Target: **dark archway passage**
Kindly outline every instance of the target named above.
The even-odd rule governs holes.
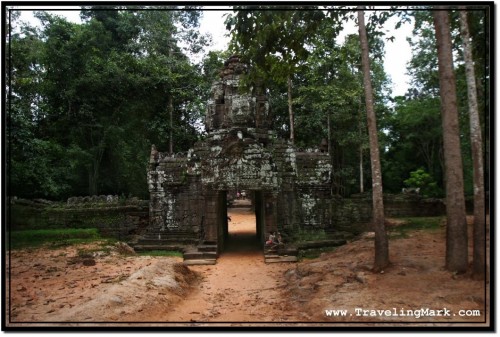
[[[228,234],[226,239],[225,252],[248,251],[260,250],[259,241],[257,236],[255,216],[255,212],[250,208],[234,207],[232,208],[228,208],[228,215],[231,219],[228,223]]]
[[[262,199],[260,191],[255,191],[245,198],[238,199],[234,200],[231,206],[227,208],[226,216],[227,220],[223,225],[224,239],[223,252],[239,252],[262,251],[263,243],[262,229],[264,224],[262,208]]]
[[[282,231],[285,240],[295,238],[302,230],[320,234],[337,232],[342,228],[334,226],[342,208],[332,207],[335,202],[331,193],[331,156],[326,152],[316,152],[302,151],[286,140],[281,138],[273,127],[273,113],[269,109],[269,101],[264,81],[250,90],[240,86],[240,80],[250,67],[239,56],[233,55],[225,63],[219,77],[213,82],[205,118],[206,137],[192,146],[186,155],[162,153],[152,144],[148,164],[147,179],[150,195],[149,226],[142,231],[135,246],[164,247],[183,245],[195,246],[196,253],[191,256],[208,258],[198,262],[214,263],[218,255],[225,251],[226,242],[234,241],[229,234],[227,197],[239,190],[245,190],[254,199],[255,233],[257,244],[264,251],[265,237],[271,232]]]

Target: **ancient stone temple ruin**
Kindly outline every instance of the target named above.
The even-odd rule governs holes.
[[[215,247],[216,253],[223,252],[228,235],[227,207],[228,193],[244,190],[251,196],[255,212],[257,237],[263,246],[269,231],[280,231],[288,242],[293,242],[300,234],[317,232],[328,233],[334,231],[331,214],[330,177],[331,168],[329,154],[319,151],[298,151],[288,140],[278,138],[272,128],[273,119],[264,88],[255,87],[248,93],[241,93],[240,79],[248,69],[237,56],[231,56],[220,73],[220,79],[213,83],[205,121],[207,136],[184,155],[159,153],[153,145],[149,162],[148,179],[150,195],[150,223],[139,243],[160,246],[169,246],[179,244],[203,247],[209,245]]]

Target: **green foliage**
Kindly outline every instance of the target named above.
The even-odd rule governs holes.
[[[234,6],[236,14],[227,16],[226,23],[227,29],[231,31],[230,50],[241,55],[250,65],[249,73],[244,80],[246,87],[251,87],[256,83],[265,83],[267,88],[272,88],[273,94],[280,97],[280,103],[283,104],[283,93],[286,93],[287,97],[293,97],[292,87],[297,75],[306,68],[306,61],[313,38],[317,32],[318,27],[324,17],[324,13],[313,6],[290,6],[286,10],[273,6]],[[286,122],[282,114],[276,124],[282,133],[289,134],[290,138],[295,138],[291,131],[294,124],[293,120]],[[287,101],[286,108],[293,112],[293,101]],[[306,8],[310,10],[302,10]]]
[[[157,250],[151,250],[153,251],[147,251],[139,252],[138,255],[143,256],[158,256],[177,257],[183,257],[183,253],[178,251]]]
[[[78,150],[74,148],[65,149],[58,144],[47,140],[35,139],[31,140],[29,146],[25,147],[23,152],[11,153],[11,168],[10,182],[12,187],[18,195],[30,195],[49,198],[55,195],[63,195],[68,193],[71,189],[71,185],[76,179],[70,167],[75,164],[75,158],[68,158],[68,161],[60,161],[68,153],[73,154]]]
[[[442,195],[442,191],[438,188],[437,184],[429,173],[428,173],[422,168],[421,168],[414,171],[410,172],[410,176],[408,179],[404,180],[404,184],[408,187],[413,188],[421,188],[421,194],[425,197],[438,197]]]
[[[12,249],[18,249],[31,247],[32,248],[44,245],[54,248],[74,244],[92,242],[101,239],[96,228],[87,228],[85,229],[42,229],[32,230],[14,231],[7,233],[6,242],[7,248]]]
[[[171,134],[175,137],[174,152],[186,151],[200,136],[196,128],[204,110],[204,90],[212,79],[203,77],[197,65],[191,64],[186,54],[198,51],[209,42],[207,37],[199,34],[197,30],[200,13],[196,8],[184,11],[174,6],[162,7],[87,6],[82,9],[81,15],[84,21],[80,24],[70,23],[63,18],[41,11],[36,13],[43,27],[39,30],[25,24],[20,25],[9,41],[10,87],[7,136],[9,168],[9,194],[27,198],[40,197],[56,200],[75,195],[123,194],[147,198],[146,166],[152,143],[164,152]],[[168,97],[173,97],[173,124],[169,124],[166,117]],[[179,46],[180,41],[188,44],[186,51]]]
[[[408,67],[409,73],[412,79],[412,87],[411,91],[419,95],[431,95],[437,98],[439,91],[439,84],[436,43],[432,15],[432,11],[413,11],[415,23],[412,38],[407,38],[412,48],[412,58]]]
[[[303,147],[317,147],[323,139],[328,140],[330,126],[330,139],[329,148],[332,155],[332,175],[335,193],[346,195],[350,194],[353,190],[357,191],[358,182],[356,172],[359,165],[359,149],[367,147],[366,118],[364,114],[363,99],[363,90],[359,68],[360,56],[359,42],[357,36],[353,35],[348,36],[342,45],[337,45],[330,42],[335,39],[336,31],[325,24],[315,40],[316,47],[308,59],[309,66],[298,84],[296,128],[296,143]]]
[[[422,167],[429,173],[438,186],[442,186],[443,161],[442,156],[442,136],[441,117],[439,107],[439,99],[429,97],[413,98],[396,97],[394,111],[386,120],[386,127],[388,131],[387,138],[388,146],[383,158],[384,187],[387,191],[395,193],[400,192],[403,185],[403,177],[409,176],[410,172]]]
[[[231,47],[233,51],[240,53],[250,61],[253,67],[251,75],[259,75],[252,80],[264,75],[268,78],[273,78],[285,83],[287,76],[294,72],[295,68],[308,55],[307,44],[314,35],[316,28],[323,17],[323,12],[318,10],[303,11],[300,5],[287,10],[279,9],[272,6],[235,6],[236,14],[228,16],[226,20],[227,29],[231,31]]]
[[[290,132],[287,95],[287,80],[290,76],[294,82],[291,93],[295,115],[295,144],[301,148],[317,147],[328,135],[329,128],[331,135],[329,148],[332,155],[332,175],[334,182],[334,193],[345,195],[358,192],[359,152],[367,149],[366,117],[364,113],[364,100],[362,81],[360,70],[360,52],[359,39],[357,35],[348,36],[342,45],[337,45],[336,40],[344,21],[349,19],[350,12],[333,8],[323,11],[313,6],[307,6],[308,11],[304,11],[306,6],[288,6],[286,11],[274,6],[234,6],[235,14],[229,16],[225,23],[231,32],[231,48],[245,57],[252,67],[247,78],[248,85],[262,79],[268,89],[276,131],[282,137],[287,137]],[[375,11],[370,14],[369,23],[370,39],[375,107],[378,116],[388,115],[387,102],[389,93],[387,77],[383,70],[382,57],[385,50],[380,27],[390,16],[390,12],[379,12]],[[365,165],[365,176],[369,175],[369,165]]]
[[[439,128],[440,115],[438,66],[435,34],[432,15],[432,11],[418,10],[411,13],[415,23],[412,36],[408,40],[412,48],[412,58],[408,66],[408,72],[412,78],[411,87],[405,96],[405,102],[399,97],[396,103],[396,112],[407,121],[406,126],[397,119],[394,124],[395,129],[402,127],[406,128],[408,133],[415,135],[420,132],[420,137],[400,139],[400,143],[394,142],[392,154],[394,162],[401,163],[406,167],[396,174],[405,175],[423,165],[432,176],[441,190],[443,186],[443,173],[442,132]],[[488,57],[490,48],[487,36],[489,32],[489,10],[468,10],[469,24],[472,30],[471,37],[473,47],[473,57],[475,65],[479,112],[484,135],[489,134],[489,100],[486,88],[489,76],[490,68]],[[472,182],[472,163],[470,149],[467,91],[463,61],[463,47],[459,32],[458,11],[450,11],[454,61],[460,128],[461,151],[463,160],[465,191],[466,195],[472,195],[473,191]],[[396,171],[383,181],[390,181],[390,185],[395,186]],[[485,158],[489,155],[485,147]],[[388,162],[387,166],[395,167]]]
[[[291,241],[298,242],[319,241],[328,239],[328,237],[325,231],[320,229],[309,230],[307,229],[298,228],[294,233],[294,236]]]
[[[403,223],[399,225],[390,228],[390,237],[395,238],[406,238],[410,232],[419,230],[432,231],[436,231],[440,229],[445,217],[408,217],[399,219],[399,220],[403,220]]]
[[[203,73],[207,78],[218,79],[220,70],[222,69],[226,60],[231,56],[229,51],[209,51],[202,61],[202,69]],[[208,94],[210,88],[209,87],[206,90]],[[207,82],[206,84],[209,86],[212,84]]]
[[[8,23],[14,27],[6,42],[6,63],[8,88],[6,125],[7,185],[9,194],[29,198],[65,199],[69,196],[95,194],[130,194],[145,198],[148,194],[145,170],[152,143],[161,151],[167,151],[171,135],[175,152],[185,151],[203,136],[200,127],[212,81],[217,78],[219,69],[229,55],[229,51],[209,52],[198,66],[189,61],[189,56],[201,51],[210,39],[199,33],[198,24],[201,13],[197,7],[182,8],[175,6],[98,6],[83,6],[81,13],[84,23],[76,24],[42,11],[35,14],[42,22],[41,28],[19,23],[18,12],[13,11]],[[235,6],[225,24],[231,29],[231,52],[240,53],[251,65],[248,86],[262,80],[266,85],[276,132],[284,138],[290,133],[286,81],[289,75],[293,81],[291,91],[295,113],[295,143],[302,148],[315,147],[331,133],[333,192],[345,195],[358,192],[360,151],[364,161],[363,170],[365,181],[369,181],[366,122],[362,83],[359,69],[360,59],[358,35],[347,36],[342,45],[335,42],[344,22],[354,18],[353,11],[297,5],[287,6]],[[411,19],[415,24],[411,42],[413,56],[408,66],[412,87],[405,96],[396,98],[392,110],[388,108],[388,81],[383,69],[384,37],[380,26],[392,15],[403,12],[368,11],[368,29],[376,114],[378,120],[384,190],[397,193],[411,172],[423,167],[437,185],[434,195],[443,187],[443,162],[441,120],[439,108],[436,48],[431,12],[423,10],[404,12],[404,20]],[[489,129],[489,15],[487,11],[476,10],[468,12],[476,70],[481,123],[484,127],[485,151],[489,151],[488,139]],[[452,19],[463,159],[467,194],[472,194],[472,182],[465,78],[457,20]],[[173,106],[173,122],[169,124],[169,101]]]

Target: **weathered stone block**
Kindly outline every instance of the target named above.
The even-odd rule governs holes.
[[[246,66],[235,55],[226,62],[225,67],[220,73],[221,79],[214,82],[211,88],[211,98],[207,101],[206,128],[208,133],[205,141],[200,141],[182,158],[173,158],[152,149],[151,157],[159,158],[159,165],[149,167],[148,184],[151,197],[150,207],[151,223],[145,238],[151,238],[162,229],[162,239],[178,240],[183,237],[204,240],[223,240],[224,236],[227,207],[226,191],[244,190],[253,191],[258,196],[255,208],[258,231],[263,239],[262,233],[283,228],[290,230],[294,228],[309,227],[323,230],[332,226],[332,210],[329,192],[331,166],[329,156],[318,152],[299,152],[289,141],[278,139],[272,128],[272,119],[264,89],[257,85],[253,92],[243,93],[239,88],[240,77],[246,73]],[[219,247],[223,247],[223,242],[219,242]]]

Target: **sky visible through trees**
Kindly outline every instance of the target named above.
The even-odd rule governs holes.
[[[129,194],[148,197],[143,168],[153,143],[160,151],[185,152],[204,136],[203,122],[210,88],[224,62],[233,53],[240,54],[259,73],[249,74],[249,80],[264,79],[273,115],[274,128],[280,138],[292,138],[299,149],[313,148],[327,139],[332,156],[333,192],[344,196],[369,191],[370,172],[358,29],[355,16],[335,8],[330,11],[299,11],[299,6],[286,11],[260,6],[250,8],[235,6],[236,11],[221,7],[213,11],[201,9],[185,11],[180,7],[128,8],[86,8],[81,19],[79,7],[62,12],[34,6],[16,8],[22,15],[13,17],[14,31],[8,37],[11,93],[7,126],[12,185],[20,196],[58,199],[89,193]],[[444,197],[444,169],[436,47],[431,9],[420,9],[408,12],[366,10],[372,80],[379,135],[384,192],[399,193],[404,188],[419,188],[426,197]],[[487,166],[489,162],[489,17],[484,10],[473,9],[469,16],[473,57],[476,68],[479,115],[485,141],[484,156]],[[464,61],[460,39],[454,39],[453,45],[466,195],[472,196],[472,165]],[[458,18],[452,17],[453,36],[459,36]],[[305,28],[303,32],[289,28],[298,24]],[[259,27],[256,33],[248,27]],[[450,10],[449,16],[458,15]]]
[[[411,50],[406,38],[411,35],[412,24],[403,24],[398,30],[394,29],[397,20],[393,17],[385,26],[387,31],[395,37],[394,41],[387,41],[384,65],[386,71],[392,79],[392,92],[393,96],[403,95],[407,92],[409,78],[406,74],[406,64],[409,60],[411,56]],[[200,23],[200,31],[204,33],[210,33],[213,38],[213,43],[205,50],[224,50],[227,48],[229,41],[224,23],[224,15],[232,12],[228,6],[211,7],[207,6]],[[75,22],[80,22],[78,7],[73,6],[75,10],[59,10],[52,12],[65,17],[70,21]],[[348,34],[357,33],[357,27],[354,23],[350,22],[344,26],[344,31],[336,41],[342,42]],[[34,18],[31,11],[27,10],[22,12],[21,19],[29,21],[35,24],[39,21]],[[46,7],[51,9],[56,7]],[[40,8],[46,8],[41,6]]]

